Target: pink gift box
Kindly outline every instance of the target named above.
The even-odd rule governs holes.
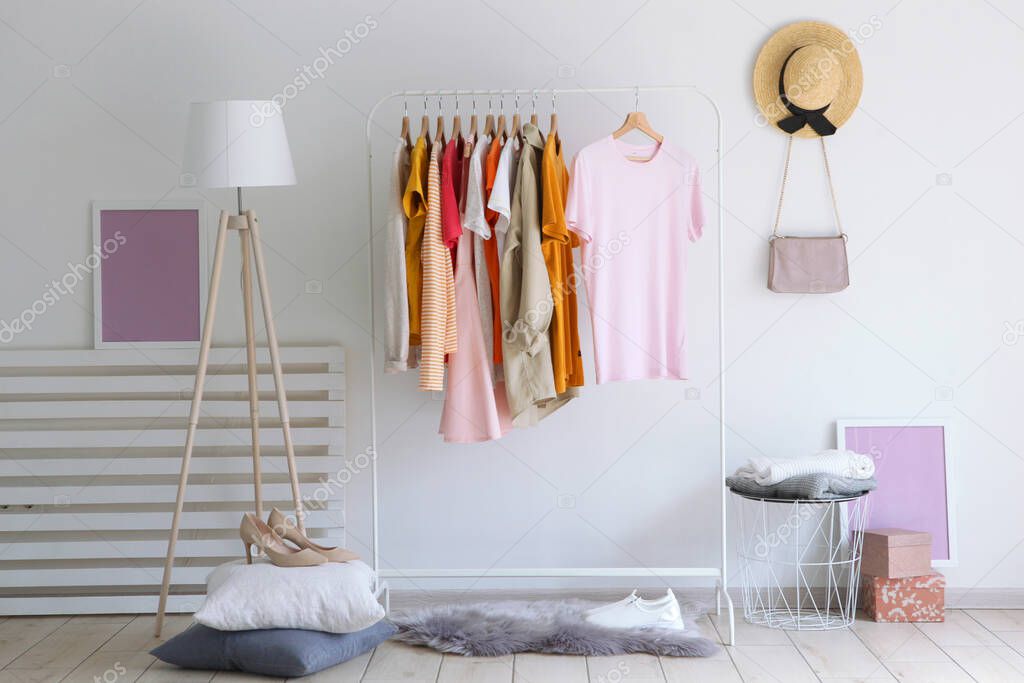
[[[933,571],[923,576],[896,578],[869,576],[861,576],[861,588],[860,603],[867,616],[877,622],[944,622],[944,607],[945,578],[941,573]]]
[[[861,573],[870,576],[889,578],[911,577],[925,575],[931,573],[931,533],[899,529],[876,529],[866,531],[864,537]]]

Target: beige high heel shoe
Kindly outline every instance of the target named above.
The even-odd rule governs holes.
[[[300,532],[290,519],[280,512],[277,508],[273,508],[268,518],[268,524],[278,535],[302,548],[317,552],[332,562],[345,562],[359,559],[358,555],[348,549],[337,547],[326,547],[316,544]]]
[[[252,565],[252,546],[255,545],[263,550],[269,560],[275,565],[281,567],[300,567],[321,565],[329,561],[326,557],[312,549],[297,549],[285,543],[278,534],[253,513],[245,513],[242,519],[239,530],[241,539],[245,545],[247,563]]]

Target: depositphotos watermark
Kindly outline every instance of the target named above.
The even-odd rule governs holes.
[[[14,318],[0,321],[0,343],[8,344],[19,334],[32,329],[34,322],[64,297],[72,295],[78,285],[96,270],[99,265],[128,241],[121,231],[116,231],[113,236],[106,239],[100,244],[94,246],[93,251],[80,263],[67,262],[67,271],[58,279],[52,280],[41,296]]]
[[[315,81],[323,78],[331,66],[346,55],[375,29],[380,25],[373,15],[368,15],[353,28],[345,30],[342,38],[332,45],[319,48],[319,55],[311,63],[296,68],[297,75],[267,102],[261,106],[253,104],[249,123],[254,127],[260,127],[270,118],[280,113],[288,102],[295,98]]]
[[[340,468],[331,476],[319,478],[317,488],[309,495],[303,495],[302,500],[303,516],[314,510],[323,511],[329,509],[328,504],[338,492],[350,483],[354,477],[369,468],[376,459],[376,451],[371,447],[367,447],[363,452],[358,454],[353,458],[345,460]],[[273,528],[276,533],[283,536],[290,530],[298,528],[297,521],[290,516],[285,516],[284,526]]]
[[[376,459],[375,449],[368,447],[365,451],[357,455],[352,459],[346,459],[340,469],[333,475],[326,478],[322,477],[317,481],[319,485],[311,495],[303,495],[301,513],[304,521],[310,511],[328,511],[328,503],[332,500],[339,489],[343,489],[354,477],[368,468]],[[280,536],[285,536],[291,531],[300,528],[297,519],[290,515],[285,515],[283,524],[272,527],[273,531]]]
[[[514,321],[502,320],[502,334],[505,343],[514,343],[521,335],[529,337],[536,329],[539,322],[549,319],[555,308],[554,296],[557,292],[563,299],[578,290],[588,275],[601,270],[631,243],[631,231],[619,231],[614,238],[596,248],[594,253],[589,258],[589,262],[584,262],[579,270],[574,270],[564,283],[553,285],[556,289],[539,301]]]
[[[1014,322],[1004,321],[1004,331],[1002,337],[1003,343],[1008,346],[1015,346],[1024,336],[1024,320],[1018,320]]]
[[[94,675],[93,679],[95,683],[115,683],[128,673],[128,671],[124,664],[120,661],[116,661],[113,666],[102,673],[102,675]]]

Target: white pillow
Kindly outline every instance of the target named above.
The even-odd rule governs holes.
[[[249,566],[240,560],[220,565],[208,576],[206,601],[194,617],[197,622],[215,629],[227,631],[280,628],[304,629],[337,633],[351,633],[367,628],[386,616],[384,610],[373,595],[374,572],[362,561],[339,563],[330,562],[319,566],[281,568],[261,558]]]

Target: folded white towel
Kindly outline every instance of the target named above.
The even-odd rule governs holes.
[[[735,472],[735,476],[754,480],[758,485],[771,486],[791,477],[818,473],[854,479],[868,479],[875,475],[875,465],[873,459],[869,456],[846,450],[825,450],[811,457],[787,460],[773,460],[763,457],[751,458]]]

